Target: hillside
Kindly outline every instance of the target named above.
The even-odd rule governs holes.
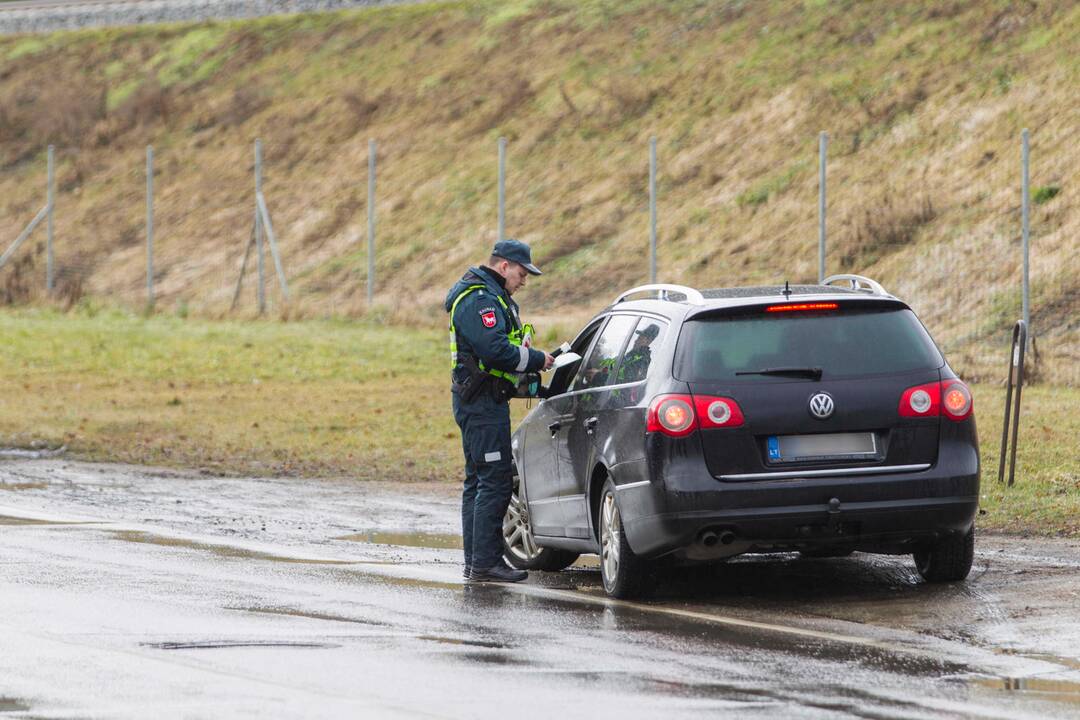
[[[252,140],[265,142],[265,188],[294,298],[289,315],[362,314],[365,308],[367,154],[369,137],[379,143],[377,311],[421,324],[442,324],[441,297],[463,266],[484,256],[496,233],[496,141],[508,137],[507,234],[530,241],[546,274],[521,292],[523,306],[549,321],[587,312],[648,275],[648,137],[658,137],[660,279],[704,286],[813,280],[817,271],[817,134],[830,132],[828,270],[868,273],[914,304],[957,365],[975,375],[999,371],[1008,327],[1020,314],[1020,131],[1032,132],[1032,306],[1043,377],[1079,383],[1080,214],[1076,207],[1080,155],[1075,108],[1080,82],[1080,5],[1076,2],[745,2],[587,0],[493,1],[441,3],[242,21],[0,38],[0,244],[7,245],[45,202],[45,145],[57,145],[56,259],[62,303],[88,298],[138,307],[145,301],[144,146],[156,146],[156,280],[160,309],[216,315],[227,313],[253,215]],[[44,266],[44,225],[0,277],[5,302],[40,301]],[[250,314],[254,299],[250,275],[240,313]]]

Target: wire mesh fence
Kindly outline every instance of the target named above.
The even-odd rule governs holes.
[[[820,272],[869,274],[915,309],[959,372],[976,381],[1002,375],[1011,328],[1024,312],[1023,192],[1020,138],[1004,153],[979,143],[977,128],[968,128],[972,138],[957,155],[919,155],[906,150],[902,134],[892,139],[889,173],[864,163],[856,138],[828,138],[824,211],[825,253],[820,255],[821,148],[818,138],[784,138],[786,162],[779,168],[762,149],[778,140],[761,132],[716,133],[703,141],[689,132],[655,139],[655,183],[650,182],[650,138],[615,143],[581,133],[552,153],[543,132],[507,140],[504,157],[505,181],[501,195],[498,144],[485,134],[463,143],[404,137],[378,138],[374,205],[368,201],[372,143],[357,134],[337,142],[310,142],[291,132],[269,133],[262,141],[261,181],[256,179],[255,144],[241,150],[208,137],[192,143],[153,147],[152,183],[148,183],[147,148],[102,152],[81,147],[56,149],[54,227],[54,287],[46,292],[47,243],[43,222],[0,268],[0,289],[4,303],[102,301],[133,308],[202,315],[344,315],[437,307],[458,270],[482,259],[499,234],[500,196],[505,234],[533,243],[536,260],[556,277],[574,279],[557,285],[536,284],[529,305],[571,306],[594,300],[597,289],[653,279],[650,197],[656,201],[656,280],[708,286],[815,282]],[[1028,273],[1034,373],[1049,382],[1080,384],[1080,346],[1077,218],[1062,192],[1077,172],[1058,159],[1075,136],[1066,124],[1036,128],[1031,137]],[[45,154],[8,173],[7,185],[33,189],[7,193],[0,216],[2,251],[46,203]],[[279,280],[265,229],[273,228],[285,282]],[[265,219],[257,220],[256,183],[265,199]],[[418,268],[434,268],[446,282],[436,283]]]

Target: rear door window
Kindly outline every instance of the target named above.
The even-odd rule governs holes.
[[[572,390],[581,390],[615,384],[617,375],[617,365],[629,334],[637,322],[638,317],[629,315],[614,315],[605,326],[593,348],[591,353],[579,372]]]
[[[644,316],[639,322],[634,332],[631,336],[619,368],[617,383],[633,383],[645,380],[653,360],[654,352],[661,346],[667,327],[666,323]]]
[[[762,375],[742,374],[773,368],[821,368],[823,379],[898,373],[941,367],[945,361],[914,313],[907,309],[842,309],[836,311],[811,313],[767,314],[763,312],[746,315],[705,317],[684,322],[676,351],[675,374],[677,378],[693,382],[722,382],[761,381]]]

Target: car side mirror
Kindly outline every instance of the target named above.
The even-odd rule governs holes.
[[[569,385],[569,380],[573,375],[573,369],[583,358],[575,352],[565,351],[556,356],[546,383],[543,387],[543,397],[550,397],[564,393]]]
[[[582,359],[580,355],[571,351],[562,353],[556,356],[551,370],[556,371],[566,366],[577,362]]]

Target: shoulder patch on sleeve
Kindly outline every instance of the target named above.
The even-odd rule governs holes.
[[[487,308],[480,311],[480,314],[483,325],[487,328],[494,328],[497,323],[497,318],[494,309],[490,308]]]

